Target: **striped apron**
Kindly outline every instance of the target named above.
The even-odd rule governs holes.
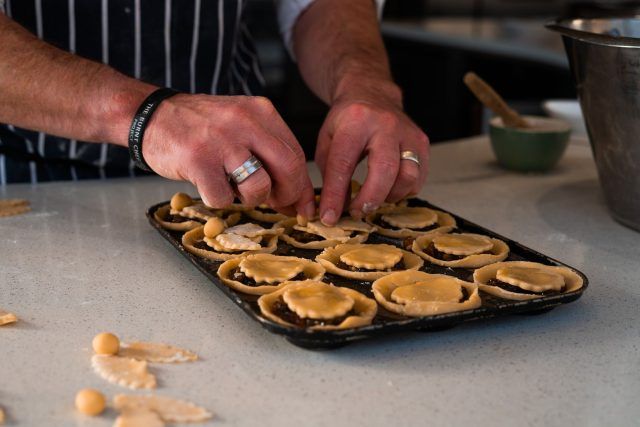
[[[244,0],[4,0],[4,8],[7,15],[42,39],[60,48],[90,59],[104,63],[127,75],[160,86],[170,87],[183,92],[234,95],[259,93],[263,84],[253,42],[243,20]],[[98,144],[66,139],[5,124],[0,124],[0,185],[17,182],[88,179],[139,175],[145,173],[133,167],[126,148],[108,144]]]

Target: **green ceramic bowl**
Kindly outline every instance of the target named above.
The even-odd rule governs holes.
[[[526,172],[540,172],[552,169],[562,156],[568,144],[571,131],[571,126],[566,122],[560,119],[543,117],[525,116],[531,127],[527,128],[505,128],[500,117],[494,117],[490,122],[490,138],[493,150],[500,165],[508,169]]]

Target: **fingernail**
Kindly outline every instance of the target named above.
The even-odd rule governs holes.
[[[334,226],[337,221],[337,217],[335,211],[332,209],[328,209],[322,214],[321,218],[321,222],[326,226]]]
[[[302,214],[308,219],[312,219],[315,216],[316,212],[315,213],[316,209],[315,201],[311,201],[304,205],[304,206],[302,210]]]
[[[308,223],[308,218],[305,216],[298,214],[296,217],[297,224],[303,227],[306,227]]]
[[[364,203],[363,206],[362,210],[364,214],[368,214],[376,210],[379,207],[375,204],[371,203],[366,202],[368,203]]]
[[[353,219],[360,220],[362,219],[363,215],[361,211],[357,209],[354,209],[350,211],[350,214]]]

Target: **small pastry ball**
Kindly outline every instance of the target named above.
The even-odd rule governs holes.
[[[78,411],[86,415],[93,416],[98,415],[104,411],[106,404],[105,396],[99,391],[92,389],[82,389],[76,394],[75,401],[75,405]]]
[[[120,342],[117,336],[111,333],[104,332],[95,336],[92,342],[92,346],[96,354],[110,355],[114,355],[118,353],[119,349]]]
[[[190,206],[194,203],[192,198],[188,195],[184,193],[179,192],[174,194],[170,201],[170,205],[172,209],[179,211],[188,206]]]
[[[209,238],[213,238],[223,232],[225,228],[225,223],[222,219],[217,217],[213,217],[208,220],[204,226],[204,235]]]

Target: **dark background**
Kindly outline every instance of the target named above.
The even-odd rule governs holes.
[[[564,61],[560,36],[544,30],[544,23],[561,16],[585,17],[604,14],[640,11],[635,2],[581,2],[542,0],[505,0],[483,1],[461,0],[387,0],[382,25],[383,34],[395,80],[403,89],[406,111],[419,126],[430,136],[432,143],[474,135],[483,132],[488,116],[462,83],[462,75],[472,69],[495,87],[514,107],[524,113],[541,114],[541,101],[552,98],[576,98],[568,66]],[[257,44],[267,85],[265,95],[271,98],[302,144],[308,157],[312,159],[317,134],[327,109],[304,85],[295,65],[289,58],[279,37],[272,0],[249,1],[249,22]],[[509,43],[510,32],[526,41],[530,37],[532,46],[538,49],[547,49],[562,61],[553,63],[504,54],[498,54],[476,49],[474,45],[474,22],[489,21],[503,43]],[[434,41],[412,40],[385,32],[388,26],[416,28],[424,21],[453,18],[471,25],[467,46],[453,46]],[[518,30],[518,19],[526,20],[528,26]],[[441,29],[448,32],[446,22]]]

